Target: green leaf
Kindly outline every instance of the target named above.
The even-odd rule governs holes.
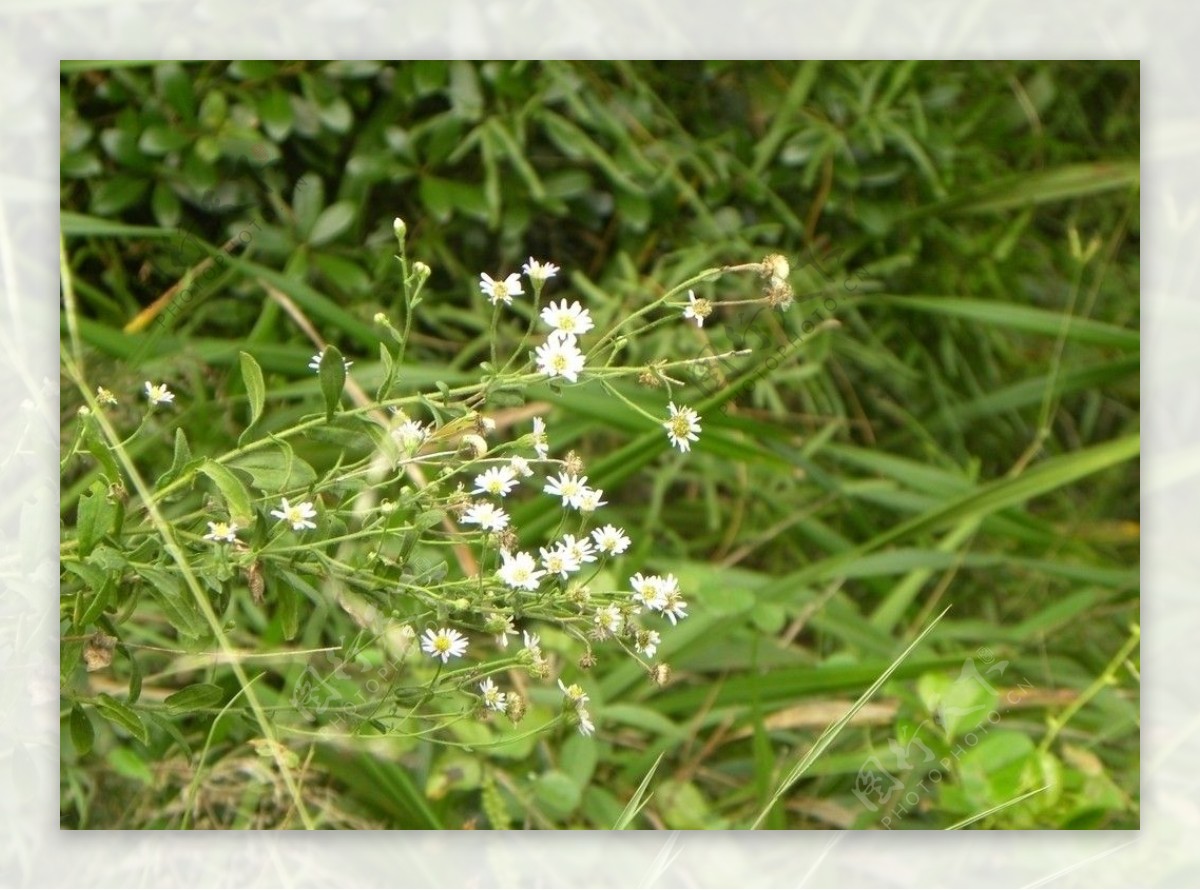
[[[179,478],[190,464],[199,465],[199,461],[193,461],[192,454],[183,427],[178,427],[175,432],[173,461],[170,469],[155,481],[155,488],[159,489]]]
[[[293,198],[293,209],[297,232],[303,237],[307,237],[313,228],[324,205],[324,186],[322,178],[312,173],[306,173],[302,180],[305,188],[295,190]]]
[[[574,734],[563,744],[559,762],[560,769],[569,776],[581,790],[586,789],[596,768],[598,757],[596,738]]]
[[[332,241],[349,229],[354,222],[358,209],[355,203],[348,201],[341,201],[331,205],[323,210],[317,218],[309,235],[308,242],[316,247]]]
[[[148,155],[163,155],[177,151],[189,144],[190,140],[187,134],[164,124],[154,124],[144,130],[138,142],[139,150]]]
[[[295,457],[291,448],[281,441],[278,448],[266,448],[232,459],[229,463],[230,468],[249,473],[253,487],[267,494],[276,494],[285,491],[307,487],[316,481],[317,475],[313,467],[303,460]]]
[[[938,715],[950,739],[959,738],[966,732],[978,727],[997,706],[998,694],[985,677],[978,674],[973,662],[969,662],[957,679],[943,673],[925,674],[917,683],[918,694],[929,711]]]
[[[271,139],[277,142],[282,142],[291,131],[294,119],[294,113],[289,96],[283,89],[275,88],[260,98],[258,104],[258,109],[263,125],[264,130]]]
[[[246,526],[252,522],[253,514],[249,493],[239,478],[226,467],[208,458],[197,470],[207,476],[217,487],[225,501],[231,520],[239,525]]]
[[[207,683],[200,683],[191,685],[167,696],[164,701],[165,705],[174,712],[184,712],[214,707],[221,702],[225,694],[223,688],[215,684]]]
[[[93,192],[89,208],[90,212],[98,216],[114,216],[140,201],[149,187],[149,183],[143,179],[123,174],[118,174],[100,182]]]
[[[77,535],[79,554],[83,557],[88,556],[101,538],[109,532],[117,512],[116,505],[109,500],[106,486],[100,481],[94,481],[88,492],[80,498],[78,508]]]
[[[325,404],[327,421],[331,421],[340,403],[346,377],[345,363],[341,353],[334,345],[327,345],[322,353],[319,365],[318,375]]]
[[[137,713],[125,704],[105,693],[100,693],[94,703],[97,711],[111,723],[124,729],[135,738],[144,744],[148,744],[149,738],[147,728]]]
[[[179,198],[171,187],[160,181],[154,187],[151,199],[151,205],[156,221],[165,228],[174,228],[178,226],[182,212],[182,206]]]
[[[207,624],[199,613],[189,591],[185,591],[182,581],[171,572],[155,567],[145,566],[138,569],[139,575],[150,584],[150,588],[155,599],[163,609],[170,624],[179,632],[194,639],[203,636],[208,630]]]
[[[116,460],[107,444],[100,433],[94,416],[89,416],[84,419],[85,423],[83,441],[89,452],[101,466],[107,479],[110,484],[120,482],[121,477]]]
[[[69,729],[72,742],[76,752],[81,757],[86,755],[91,751],[94,741],[94,728],[90,720],[81,706],[76,703],[71,710],[69,720]]]
[[[111,598],[111,594],[115,586],[113,575],[92,564],[65,560],[62,566],[82,579],[91,595],[85,598],[85,591],[79,591],[76,595],[87,604],[76,608],[77,621],[75,627],[77,632],[82,631],[96,622]]]
[[[553,817],[562,818],[567,816],[577,808],[582,798],[581,788],[566,774],[557,770],[552,770],[541,775],[535,784],[534,793],[537,803]]]
[[[277,593],[277,611],[284,640],[294,640],[299,631],[300,622],[299,618],[300,610],[301,595],[292,584],[281,578],[277,578],[277,582],[274,586]]]
[[[154,65],[154,76],[157,91],[182,119],[192,121],[196,114],[196,103],[192,77],[176,62]]]
[[[266,392],[263,373],[256,359],[245,351],[239,353],[240,366],[242,377],[246,387],[251,411],[251,418],[243,438],[258,420],[264,408]]]

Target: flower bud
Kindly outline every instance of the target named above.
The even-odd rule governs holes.
[[[405,222],[400,217],[396,217],[393,222],[393,230],[398,240],[402,243],[406,237],[407,229]]]

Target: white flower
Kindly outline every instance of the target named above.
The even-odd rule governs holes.
[[[412,454],[424,443],[429,434],[429,429],[417,421],[409,419],[391,431],[391,436],[407,453]]]
[[[169,404],[173,402],[175,397],[173,393],[167,388],[165,384],[153,384],[149,381],[145,381],[145,390],[147,398],[152,405]]]
[[[552,263],[544,263],[537,261],[531,256],[528,261],[523,267],[523,271],[535,285],[542,283],[546,280],[556,275],[559,270],[558,266]]]
[[[320,352],[314,355],[311,359],[308,367],[315,372],[319,372],[321,362],[326,350],[323,348]],[[354,362],[346,360],[343,356],[344,369],[348,372]]]
[[[662,578],[654,575],[644,576],[639,573],[631,577],[630,584],[634,591],[633,600],[639,602],[656,611],[661,609],[667,603],[667,591]]]
[[[595,731],[595,727],[586,708],[577,708],[576,715],[579,721],[579,728],[580,734],[586,737],[591,735]]]
[[[559,547],[567,552],[573,560],[581,565],[587,563],[595,562],[597,558],[591,541],[587,538],[578,539],[573,535],[564,535]]]
[[[539,548],[542,559],[542,563],[549,575],[558,575],[564,579],[570,574],[579,570],[581,566],[579,562],[569,550],[565,549],[561,544],[552,549]]]
[[[427,629],[421,643],[423,651],[435,658],[441,657],[445,665],[451,657],[462,657],[468,646],[467,638],[455,630],[448,628],[442,628],[438,630]]]
[[[533,431],[534,449],[539,459],[543,460],[547,459],[549,450],[548,441],[544,419],[536,416],[533,420]]]
[[[100,404],[113,406],[118,404],[116,397],[110,390],[102,386],[97,386],[96,399]]]
[[[541,652],[540,647],[540,637],[535,633],[531,633],[527,630],[523,630],[522,634],[524,649],[528,650],[536,656],[540,656]]]
[[[579,685],[573,684],[569,686],[565,685],[560,677],[558,684],[564,695],[570,704],[578,709],[583,707],[589,701],[589,697]]]
[[[614,603],[598,609],[594,617],[594,621],[598,629],[607,634],[616,635],[621,631],[624,620],[619,608]]]
[[[699,422],[701,417],[692,409],[687,407],[678,407],[673,402],[669,403],[670,417],[663,425],[667,432],[668,438],[673,446],[677,447],[682,452],[688,452],[690,448],[690,443],[698,440],[701,429]]]
[[[661,641],[660,634],[656,631],[652,631],[639,630],[636,636],[635,649],[649,658],[653,658]]]
[[[545,343],[538,347],[535,352],[538,369],[551,378],[560,376],[573,383],[578,381],[578,375],[584,369],[585,358],[582,352],[577,348],[575,335],[555,331],[550,334]]]
[[[590,513],[607,504],[607,501],[602,500],[603,490],[599,489],[585,488],[578,497],[577,502],[577,506],[580,511],[586,513]]]
[[[616,555],[623,553],[629,547],[631,542],[623,530],[615,527],[610,524],[598,529],[593,530],[591,534],[600,552]]]
[[[463,516],[462,522],[468,524],[477,524],[485,531],[500,531],[507,527],[509,519],[505,511],[489,503],[479,503],[471,506]]]
[[[712,313],[713,308],[712,303],[708,300],[703,298],[697,299],[693,290],[689,290],[689,305],[684,309],[683,318],[690,320],[695,320],[698,327],[703,327],[704,320]]]
[[[312,502],[307,502],[291,505],[287,498],[282,498],[279,509],[270,511],[270,515],[289,523],[294,530],[315,529],[316,525],[312,520],[317,514]]]
[[[559,332],[574,335],[582,335],[593,329],[594,325],[588,310],[583,308],[577,300],[568,305],[564,298],[560,303],[551,302],[547,307],[543,309],[540,316],[543,322]]]
[[[507,466],[489,468],[483,473],[475,477],[475,488],[472,494],[490,494],[505,497],[517,483],[514,470]]]
[[[532,555],[526,552],[519,552],[514,556],[505,551],[501,553],[502,559],[502,565],[497,571],[497,575],[503,583],[512,588],[532,591],[537,589],[540,579],[547,573],[537,569],[537,564]]]
[[[510,459],[509,468],[514,475],[519,475],[526,478],[533,475],[533,471],[528,460],[523,457],[514,455]]]
[[[661,609],[662,613],[670,620],[672,625],[676,624],[678,619],[683,618],[687,616],[687,603],[683,600],[680,592],[676,589],[667,592],[666,600]]]
[[[504,616],[499,631],[495,637],[498,646],[507,650],[509,636],[515,636],[516,632],[512,617],[510,616]]]
[[[506,711],[507,706],[505,693],[500,691],[489,676],[480,684],[480,688],[484,704],[488,709],[502,713]]]
[[[586,485],[587,477],[582,477],[564,472],[560,472],[557,477],[550,478],[544,488],[544,493],[561,497],[563,506],[578,507],[580,499],[588,490]]]
[[[235,542],[237,539],[236,534],[239,529],[238,525],[233,522],[211,522],[208,523],[209,533],[203,536],[204,540],[214,541]]]
[[[493,304],[497,304],[502,301],[506,304],[511,304],[513,297],[525,294],[519,276],[515,273],[510,274],[502,281],[493,279],[484,272],[480,277],[480,288],[483,293],[490,298]]]

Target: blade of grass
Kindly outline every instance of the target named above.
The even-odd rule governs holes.
[[[650,796],[646,793],[650,783],[665,753],[664,751],[656,759],[613,826],[614,830],[626,830],[639,813],[650,800]]]
[[[835,740],[849,722],[887,681],[906,658],[928,635],[948,612],[951,607],[947,607],[919,634],[847,711],[844,715],[828,727],[817,740],[809,751],[786,776],[768,802],[751,825],[750,829],[757,829],[772,809],[792,785],[801,778],[812,764]]]

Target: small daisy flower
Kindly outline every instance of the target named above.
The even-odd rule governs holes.
[[[618,555],[624,552],[630,545],[631,541],[622,529],[616,528],[610,524],[598,529],[593,530],[591,534],[600,552]]]
[[[434,658],[440,657],[445,665],[451,657],[461,657],[465,654],[468,644],[467,638],[455,630],[448,628],[442,628],[438,630],[427,629],[421,642],[422,650]]]
[[[599,489],[586,488],[580,494],[577,500],[577,506],[580,511],[584,513],[590,513],[607,504],[607,501],[602,500],[603,490]]]
[[[175,396],[164,384],[153,384],[149,381],[145,381],[145,391],[148,401],[153,405],[168,404],[173,403]]]
[[[656,631],[639,630],[636,635],[635,646],[636,650],[648,658],[653,658],[661,641],[661,635]]]
[[[597,560],[592,542],[587,538],[578,539],[573,535],[564,535],[559,546],[568,553],[574,561],[580,564],[591,563]]]
[[[519,475],[527,478],[533,475],[533,471],[527,459],[523,457],[514,455],[510,459],[509,468],[514,475]]]
[[[594,622],[599,630],[605,634],[614,635],[619,634],[624,624],[624,620],[620,610],[616,605],[611,604],[597,609],[594,618]]]
[[[417,421],[408,419],[391,431],[392,438],[407,452],[413,453],[426,441],[430,430]]]
[[[472,494],[489,494],[504,497],[518,484],[513,469],[507,466],[489,468],[483,473],[475,477],[475,488]]]
[[[522,630],[523,648],[536,656],[541,656],[540,643],[540,638],[538,634],[529,632],[528,630]]]
[[[560,677],[558,684],[564,695],[570,704],[576,708],[582,708],[589,700],[588,696],[578,684],[565,685]]]
[[[536,416],[533,420],[533,431],[534,449],[539,459],[543,460],[547,459],[549,451],[548,440],[544,419]]]
[[[659,610],[667,603],[667,591],[664,585],[663,579],[656,575],[643,576],[639,573],[630,578],[630,584],[634,592],[632,599],[653,610]]]
[[[490,503],[479,503],[471,506],[463,516],[462,522],[466,524],[476,524],[486,531],[500,531],[507,527],[509,519],[504,510],[497,507]]]
[[[312,503],[307,501],[293,505],[289,504],[288,498],[281,498],[280,509],[270,511],[272,516],[285,521],[290,524],[293,530],[316,529],[316,524],[312,520],[318,514]]]
[[[209,532],[203,536],[204,540],[216,542],[227,542],[231,543],[237,540],[236,534],[239,529],[238,525],[233,522],[210,522],[208,524]]]
[[[482,292],[491,299],[493,304],[503,303],[511,305],[513,296],[522,296],[524,292],[519,276],[515,273],[510,274],[502,281],[494,279],[485,273],[480,276],[479,286]]]
[[[669,591],[664,604],[661,610],[664,616],[668,618],[674,627],[678,620],[687,616],[687,603],[682,598],[681,593],[677,590]]]
[[[96,393],[96,398],[99,403],[103,405],[116,406],[118,402],[114,394],[109,390],[102,386],[98,386]]]
[[[710,316],[713,310],[713,305],[709,300],[702,298],[696,298],[694,291],[690,290],[688,295],[689,301],[688,306],[684,309],[683,316],[686,320],[695,320],[698,327],[702,328],[706,318]]]
[[[507,706],[506,699],[506,694],[498,689],[490,677],[484,680],[480,685],[481,694],[484,704],[488,709],[502,713],[506,711]]]
[[[587,476],[580,477],[566,472],[562,472],[556,477],[548,479],[547,484],[543,489],[544,493],[562,497],[562,506],[578,507],[580,498],[588,490],[586,484]]]
[[[577,336],[582,335],[593,329],[594,325],[588,310],[583,308],[577,300],[568,305],[564,298],[560,303],[551,302],[540,314],[542,321],[549,326],[560,332]]]
[[[512,616],[503,616],[498,619],[498,623],[494,629],[498,631],[495,636],[496,644],[503,649],[507,649],[508,643],[508,636],[516,636],[516,631],[513,621]]]
[[[586,708],[577,708],[576,715],[579,721],[579,730],[580,734],[586,737],[592,735],[595,730],[595,726],[591,719],[590,714]]]
[[[669,403],[670,417],[663,425],[667,432],[669,441],[682,452],[689,452],[691,443],[698,440],[698,434],[701,430],[699,416],[693,409],[686,407],[678,407],[673,402]]]
[[[559,545],[552,549],[538,548],[542,558],[542,564],[545,568],[547,574],[558,575],[565,580],[570,574],[579,570],[581,566],[579,562],[570,551]]]
[[[314,355],[309,362],[308,367],[315,372],[319,372],[321,362],[326,350],[323,348],[320,352]],[[343,357],[344,368],[347,373],[354,363],[347,360]]]
[[[547,339],[545,343],[535,349],[537,368],[551,378],[562,377],[573,383],[578,381],[578,375],[584,369],[585,358],[582,352],[577,348],[575,335],[554,331]]]
[[[542,284],[548,279],[555,276],[559,270],[558,266],[552,263],[544,263],[537,261],[531,256],[528,261],[523,267],[523,271],[536,286]]]
[[[502,564],[496,573],[502,582],[511,588],[530,591],[536,590],[540,580],[546,573],[537,569],[537,564],[532,555],[526,552],[519,552],[514,556],[507,552],[502,552]]]

